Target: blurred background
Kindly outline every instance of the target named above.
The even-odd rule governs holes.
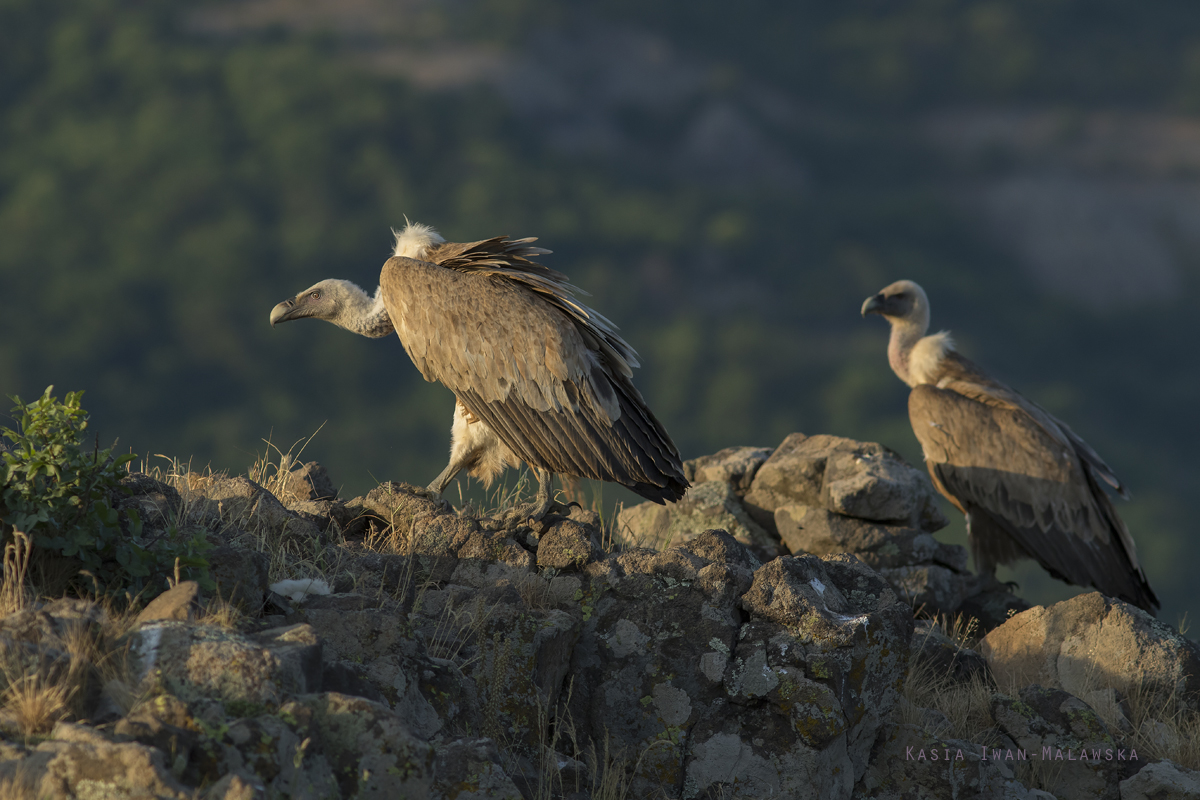
[[[269,328],[270,307],[324,277],[350,278],[372,291],[402,215],[434,225],[451,241],[532,234],[643,356],[637,383],[688,459],[731,445],[775,445],[792,430],[880,441],[921,463],[906,415],[906,389],[886,365],[886,324],[858,317],[862,299],[899,277],[919,280],[931,295],[935,329],[952,329],[960,350],[1071,424],[1132,488],[1134,502],[1120,505],[1170,624],[1200,611],[1194,568],[1200,554],[1192,503],[1200,486],[1200,368],[1194,319],[1200,279],[1200,7],[1189,0],[801,2],[466,0],[256,0],[182,4],[156,0],[0,0],[0,393],[32,400],[50,383],[61,393],[81,388],[101,443],[243,473],[269,440],[284,450],[320,429],[302,455],[323,462],[348,497],[389,479],[425,484],[445,465],[453,400],[448,390],[423,382],[394,337],[371,341],[316,322]],[[1076,593],[1032,566],[1013,573],[1027,599],[1045,603]],[[963,541],[962,519],[954,512],[946,540]],[[608,485],[602,503],[633,498]]]

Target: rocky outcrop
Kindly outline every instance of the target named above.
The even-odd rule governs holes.
[[[215,571],[218,596],[237,597],[243,613],[218,626],[199,584],[183,581],[154,600],[130,623],[116,624],[104,607],[77,599],[47,603],[0,619],[0,658],[78,692],[68,720],[42,731],[16,712],[0,713],[0,787],[38,797],[219,798],[309,797],[550,798],[628,797],[699,798],[1047,798],[1187,796],[1196,774],[1146,751],[1146,726],[1130,712],[1129,697],[1143,684],[1192,702],[1196,646],[1123,603],[1092,595],[1015,616],[969,650],[961,633],[912,616],[913,594],[895,570],[936,567],[963,576],[965,557],[929,536],[938,521],[922,476],[877,446],[796,434],[776,450],[737,447],[687,464],[687,473],[704,489],[667,519],[705,521],[699,501],[752,525],[793,554],[778,554],[733,524],[680,534],[668,548],[605,548],[597,514],[579,509],[516,532],[456,511],[414,487],[389,483],[347,502],[316,486],[323,471],[310,464],[282,500],[247,479],[184,478],[175,497],[152,479],[134,479],[130,501],[206,528],[217,553],[247,553]],[[956,693],[976,699],[968,728],[943,699]]]
[[[927,476],[884,446],[831,436],[793,433],[776,448],[736,447],[684,463],[684,471],[693,484],[684,500],[670,506],[645,503],[622,510],[618,520],[619,531],[629,543],[660,548],[685,541],[711,528],[724,529],[766,561],[780,554],[810,555],[854,554],[885,577],[898,596],[930,616],[969,610],[988,629],[1006,620],[1011,610],[1023,610],[1029,606],[994,582],[985,583],[969,572],[966,549],[938,542],[932,534],[947,524]]]

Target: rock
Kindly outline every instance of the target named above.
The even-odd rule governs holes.
[[[938,679],[953,683],[963,683],[976,678],[990,682],[991,678],[986,660],[974,650],[960,646],[951,638],[945,634],[937,624],[929,620],[916,620],[911,642],[910,663],[915,668],[919,666]]]
[[[772,449],[764,447],[743,447],[726,448],[714,454],[683,462],[683,472],[689,483],[696,484],[711,481],[723,481],[729,483],[736,494],[740,497],[748,491],[757,471],[772,453]]]
[[[281,749],[280,755],[292,755],[291,764],[281,764],[285,769],[294,764],[295,774],[281,773],[268,790],[268,796],[280,796],[286,786],[291,796],[301,795],[295,789],[298,785],[311,787],[309,796],[374,797],[382,798],[429,797],[433,788],[435,753],[432,747],[414,737],[401,717],[383,705],[361,698],[325,693],[301,697],[280,707],[279,718],[293,721],[288,725],[295,733],[297,745],[290,749]]]
[[[268,587],[270,560],[265,553],[250,549],[240,544],[224,544],[213,549],[206,556],[209,563],[210,574],[217,586],[217,595],[253,617],[261,612]]]
[[[537,551],[537,567],[542,568],[551,568],[561,570],[578,570],[590,562],[603,558],[603,551],[597,540],[596,529],[569,519],[561,519],[553,524],[547,531],[540,536]]]
[[[171,775],[165,766],[162,752],[135,742],[114,742],[87,727],[60,723],[55,728],[51,740],[42,742],[18,762],[8,761],[0,764],[0,786],[7,777],[31,789],[26,796],[56,800],[72,798],[156,798],[163,800],[190,800],[193,792]]]
[[[253,783],[236,774],[231,773],[224,776],[211,786],[207,790],[203,796],[204,800],[255,800],[263,796],[265,787],[260,783]]]
[[[150,602],[138,615],[135,620],[136,625],[159,620],[193,620],[200,609],[200,587],[195,581],[182,581]]]
[[[568,708],[582,735],[599,746],[607,739],[614,754],[639,762],[629,792],[640,797],[652,791],[687,798],[707,796],[721,786],[727,797],[793,796],[848,797],[856,775],[866,769],[865,759],[880,723],[896,699],[907,659],[911,618],[884,581],[859,562],[841,558],[790,567],[788,557],[760,567],[747,548],[722,531],[709,531],[684,545],[662,552],[630,551],[588,566],[582,606],[585,618],[570,670],[576,679]],[[822,583],[824,596],[811,585],[813,578]]]
[[[903,600],[913,608],[928,616],[943,616],[956,614],[963,605],[964,596],[977,581],[974,576],[935,564],[914,565],[884,568],[878,570]]]
[[[953,800],[970,797],[974,800],[1054,800],[1053,796],[1043,791],[1028,789],[1015,778],[1013,767],[1017,764],[1016,755],[1001,749],[994,750],[995,756],[985,758],[981,746],[967,741],[943,738],[917,726],[887,724],[871,752],[870,766],[854,789],[854,798],[864,800]]]
[[[434,790],[435,795],[460,800],[520,800],[522,794],[500,764],[500,755],[494,741],[485,737],[453,740],[437,748]]]
[[[278,706],[286,697],[320,688],[321,664],[321,645],[310,625],[299,625],[265,631],[252,638],[222,629],[176,622],[157,622],[143,626],[135,633],[132,648],[138,658],[142,676],[150,677],[164,689],[188,702],[201,698],[219,701],[231,712],[239,715],[253,708]]]
[[[309,541],[320,540],[321,532],[315,524],[290,511],[273,495],[261,486],[242,476],[231,478],[219,474],[207,475],[189,473],[186,477],[188,498],[205,498],[214,507],[198,509],[197,518],[203,518],[214,513],[220,522],[250,531],[269,531],[273,536]]]
[[[642,546],[660,549],[684,543],[708,530],[718,529],[727,531],[737,540],[759,552],[763,557],[773,557],[778,551],[777,541],[747,514],[730,484],[721,479],[691,485],[683,499],[673,504],[665,506],[648,502],[622,510],[618,517],[618,527],[626,541]]]
[[[1060,800],[1118,800],[1118,783],[1139,767],[1136,750],[1129,750],[1130,759],[1108,756],[1125,752],[1096,713],[1081,700],[1063,691],[1033,684],[1021,690],[1019,701],[1004,694],[994,694],[991,703],[992,715],[1001,730],[1033,759],[1062,768],[1057,770],[1045,770],[1044,780],[1048,781],[1051,793]]]
[[[1100,686],[1114,688],[1125,694],[1147,690],[1180,700],[1190,709],[1200,708],[1200,647],[1138,608],[1093,591],[1047,607],[1038,606],[1017,615],[986,635],[979,646],[1000,686],[1038,684],[1082,696]]]
[[[775,527],[784,543],[793,554],[825,555],[839,553],[853,553],[874,569],[901,567],[922,564],[936,564],[958,572],[966,573],[968,557],[965,547],[942,544],[929,533],[916,528],[882,524],[852,517],[823,508],[795,503],[778,507],[774,513]]]
[[[1120,800],[1189,800],[1200,797],[1200,771],[1184,769],[1170,761],[1165,760],[1144,766],[1137,774],[1120,783]]]
[[[880,445],[825,435],[811,436],[795,433],[788,436],[758,470],[743,502],[752,518],[769,531],[776,532],[773,512],[780,507],[795,503],[829,510],[848,516],[918,528],[931,532],[948,524],[937,507],[932,487],[925,475],[908,464],[892,451]]]
[[[980,589],[973,592],[968,591],[967,595],[961,602],[958,609],[960,614],[978,621],[980,632],[986,633],[1004,624],[1015,615],[1031,608],[1030,603],[1012,593],[1008,586],[993,580],[979,579]]]
[[[337,497],[337,489],[332,482],[325,468],[316,461],[312,461],[286,473],[280,500],[286,502],[329,500]]]

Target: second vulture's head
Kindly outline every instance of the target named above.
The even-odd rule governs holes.
[[[911,280],[901,280],[887,286],[878,293],[866,299],[862,305],[861,312],[864,317],[869,314],[877,314],[882,316],[894,325],[898,323],[917,326],[923,331],[928,327],[930,315],[928,298],[921,286]]]
[[[314,318],[326,320],[346,328],[343,317],[362,302],[360,297],[366,294],[358,287],[347,281],[335,279],[327,279],[316,284],[295,296],[276,305],[271,311],[270,322],[272,326],[282,322],[305,318]]]

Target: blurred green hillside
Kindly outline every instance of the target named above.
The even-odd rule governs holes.
[[[403,215],[435,225],[449,240],[534,235],[555,252],[546,263],[569,274],[644,357],[637,383],[688,458],[735,444],[773,445],[793,430],[879,440],[917,461],[921,455],[906,421],[905,388],[887,369],[883,323],[857,316],[862,299],[898,277],[917,279],[931,293],[935,326],[954,330],[960,349],[1072,424],[1131,486],[1135,501],[1122,506],[1169,622],[1200,610],[1188,567],[1200,554],[1190,502],[1196,493],[1200,367],[1190,301],[1200,287],[1200,106],[1200,8],[1188,2],[745,2],[601,2],[565,5],[536,0],[241,2],[179,5],[158,0],[0,0],[0,393],[34,399],[46,385],[83,390],[101,442],[242,472],[267,436],[284,449],[326,424],[307,449],[352,494],[388,478],[424,484],[444,465],[453,400],[444,388],[423,383],[395,339],[369,340],[315,323],[269,328],[271,306],[324,277],[347,277],[371,289]],[[1061,596],[1035,568],[1018,574],[1033,600]]]

